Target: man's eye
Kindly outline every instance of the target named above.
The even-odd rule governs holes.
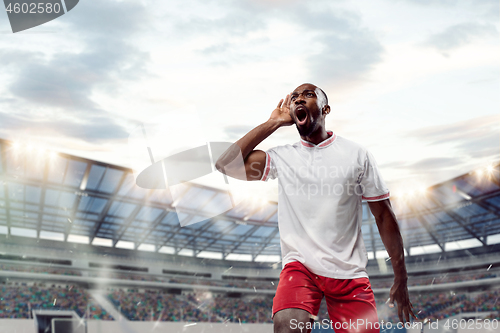
[[[294,101],[297,97],[296,96],[292,96],[291,99],[291,101]]]
[[[311,93],[307,93],[306,96],[308,97],[312,97],[315,96]]]

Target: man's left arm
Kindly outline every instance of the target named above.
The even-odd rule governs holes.
[[[395,301],[397,304],[399,320],[409,322],[410,316],[417,319],[413,312],[413,308],[410,302],[407,285],[407,274],[404,257],[403,242],[399,227],[389,199],[372,202],[368,202],[371,211],[375,218],[381,238],[389,255],[392,265],[394,273],[394,283],[390,291],[390,305],[394,306]]]

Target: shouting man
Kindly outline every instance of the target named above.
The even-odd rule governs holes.
[[[402,238],[389,199],[389,192],[380,174],[373,157],[365,148],[330,131],[325,129],[325,118],[330,112],[326,94],[319,88],[311,84],[302,84],[280,102],[267,121],[253,129],[229,148],[218,160],[216,166],[219,171],[233,177],[246,180],[266,180],[279,178],[278,218],[283,266],[273,305],[274,332],[304,332],[318,313],[321,301],[325,297],[332,326],[336,333],[347,332],[379,332],[376,305],[366,269],[368,258],[361,233],[362,213],[362,200],[366,200],[375,218],[383,242],[390,257],[394,272],[394,283],[390,292],[390,306],[397,302],[399,319],[409,321],[410,315],[415,317],[409,299]],[[279,146],[266,151],[253,149],[281,126],[287,126],[296,124],[301,141],[292,145]],[[244,163],[235,162],[242,159]]]

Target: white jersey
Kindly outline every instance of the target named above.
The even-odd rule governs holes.
[[[363,147],[349,140],[337,136],[329,131],[329,138],[317,145],[302,140],[295,144],[275,147],[266,152],[266,164],[261,181],[278,178],[279,187],[278,204],[278,218],[283,266],[292,261],[300,262],[313,273],[330,278],[349,279],[367,277],[366,266],[368,259],[361,232],[362,214],[362,199],[369,201],[383,200],[389,197],[389,192],[378,170],[373,156]]]

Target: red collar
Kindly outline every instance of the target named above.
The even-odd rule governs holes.
[[[336,135],[331,131],[327,131],[327,134],[330,136],[322,142],[317,145],[314,144],[304,140],[301,137],[301,144],[306,147],[312,148],[316,147],[318,148],[322,148],[328,146],[334,142],[336,138]]]

